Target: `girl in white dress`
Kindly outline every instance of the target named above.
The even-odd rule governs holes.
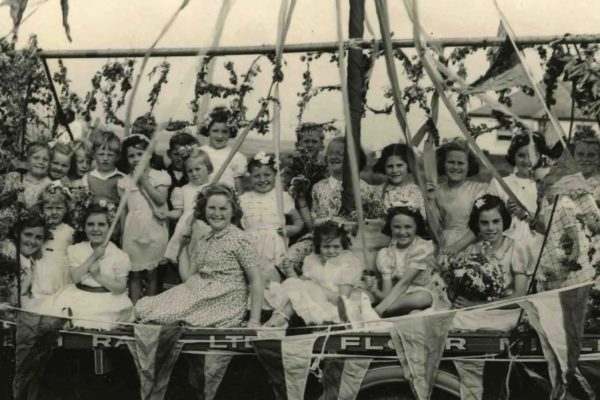
[[[377,284],[374,277],[366,279],[375,298],[380,304],[374,309],[380,316],[394,316],[406,314],[414,310],[437,309],[444,305],[448,305],[442,293],[441,279],[434,268],[434,243],[423,238],[426,234],[426,226],[419,209],[405,206],[395,206],[388,210],[383,232],[391,237],[390,245],[380,250],[377,256],[376,266],[382,277],[381,288]]]
[[[137,134],[133,134],[123,141],[122,149],[123,165],[127,165],[130,173],[118,181],[119,196],[123,196],[127,190],[131,190],[127,202],[127,212],[125,218],[123,234],[123,250],[128,254],[131,261],[130,296],[134,304],[143,294],[143,285],[145,284],[145,295],[155,295],[158,291],[158,276],[156,268],[164,256],[168,241],[168,225],[166,220],[167,208],[167,193],[172,179],[167,173],[148,167],[135,185],[133,179],[134,170],[141,160],[150,141],[147,137]]]
[[[69,262],[67,254],[67,249],[73,242],[74,229],[66,223],[68,219],[68,209],[70,198],[70,191],[64,186],[52,184],[45,188],[41,194],[40,207],[49,232],[49,236],[42,246],[42,258],[37,261],[33,276],[32,295],[38,301],[42,301],[46,298],[57,293],[70,282],[69,275]]]
[[[213,166],[207,154],[196,145],[183,146],[178,150],[184,161],[184,171],[188,177],[189,183],[181,187],[174,187],[171,197],[171,202],[173,206],[173,210],[169,211],[167,215],[172,220],[177,221],[173,235],[169,241],[164,257],[168,259],[172,262],[177,263],[182,245],[182,241],[186,235],[190,235],[192,226],[191,223],[203,225],[208,230],[208,226],[201,221],[194,218],[194,211],[197,196],[201,189],[207,185],[209,174],[213,172]]]
[[[275,182],[277,170],[273,156],[260,152],[248,163],[248,170],[253,187],[253,190],[240,196],[240,202],[243,210],[242,227],[252,236],[258,252],[263,273],[267,282],[274,281],[280,282],[280,277],[274,265],[285,255],[287,238],[298,234],[303,228],[304,224],[301,216],[295,208],[294,201],[288,193],[283,192],[283,212],[288,218],[290,223],[281,228],[281,222],[278,214],[277,195],[275,188]]]
[[[219,171],[231,151],[231,147],[228,144],[230,139],[235,137],[237,133],[237,127],[234,123],[231,111],[224,107],[215,107],[210,113],[207,125],[200,130],[201,134],[209,138],[209,143],[200,148],[207,153],[213,165],[214,170],[209,179],[212,183],[213,174]],[[242,181],[246,168],[246,160],[244,156],[239,153],[236,153],[222,175],[219,182],[224,183],[235,189],[240,193],[242,192]]]
[[[350,241],[344,228],[331,221],[326,221],[314,229],[314,252],[305,258],[302,271],[302,276],[289,278],[282,283],[282,295],[278,305],[273,304],[275,310],[272,317],[267,321],[266,326],[274,327],[285,326],[294,313],[303,319],[306,324],[337,323],[341,321],[337,305],[342,296],[348,296],[360,282],[363,269],[362,263],[350,250]]]
[[[86,240],[66,248],[70,266],[70,277],[73,283],[69,285],[56,295],[53,302],[51,314],[58,315],[70,314],[74,317],[73,326],[90,329],[109,330],[118,327],[120,322],[126,322],[132,320],[132,303],[126,293],[127,287],[127,279],[131,266],[128,255],[121,250],[112,241],[104,245],[109,229],[114,210],[99,204],[94,204],[86,210],[82,219],[82,224]]]

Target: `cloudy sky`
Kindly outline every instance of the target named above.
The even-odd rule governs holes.
[[[26,14],[38,7],[37,11],[21,26],[19,41],[23,43],[30,34],[36,34],[43,49],[107,49],[146,48],[153,42],[169,17],[181,3],[177,0],[69,0],[72,43],[68,42],[62,29],[59,0],[31,0]],[[598,33],[600,25],[600,1],[594,0],[498,0],[518,35],[550,35]],[[422,24],[436,37],[462,37],[495,36],[499,20],[491,0],[420,0]],[[279,0],[235,0],[224,30],[221,44],[227,46],[248,46],[275,43]],[[212,0],[191,0],[158,47],[190,47],[207,46],[211,40],[220,2]],[[294,13],[287,43],[327,42],[336,40],[335,4],[333,0],[299,0]],[[192,97],[193,78],[198,64],[194,58],[172,59],[168,86],[163,89],[156,112],[159,120],[191,118],[188,104]],[[292,140],[297,118],[297,93],[301,88],[301,75],[304,69],[297,53],[286,56],[285,79],[281,87],[283,138]],[[363,124],[366,149],[375,149],[400,138],[401,134],[393,117],[368,115]],[[319,121],[334,119],[342,126],[341,95],[333,92],[316,98],[309,105],[305,119]],[[83,96],[90,89],[90,77],[106,60],[66,60],[73,89]],[[400,1],[389,1],[392,29],[396,38],[411,38],[412,28]],[[381,94],[389,86],[384,64],[381,58],[374,72],[368,102],[377,107],[387,103]],[[315,85],[337,84],[339,80],[336,66],[326,60],[313,63],[312,69]],[[255,94],[247,100],[251,110],[256,110],[257,99],[266,94],[271,75],[269,63],[264,63],[263,73],[256,79]],[[474,79],[484,72],[485,65],[482,54],[473,57],[469,64],[470,77]],[[135,102],[134,114],[143,112],[147,106],[145,102],[150,85],[146,79]],[[448,116],[442,109],[440,123],[443,133],[450,136],[459,134]],[[0,35],[7,33],[11,26],[8,7],[0,7]],[[243,72],[254,57],[231,57],[238,72]],[[416,130],[424,117],[415,111],[410,116],[410,124]],[[369,20],[376,26],[377,21],[372,1],[367,0]],[[222,66],[226,58],[217,60],[217,80],[225,79]],[[539,73],[536,60],[531,56],[530,65]],[[155,59],[150,62],[149,68],[164,60]],[[347,8],[342,19],[347,22]],[[51,70],[57,63],[50,61]]]

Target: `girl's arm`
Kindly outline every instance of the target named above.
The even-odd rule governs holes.
[[[375,307],[375,311],[380,315],[388,309],[392,304],[395,301],[401,296],[405,294],[409,287],[422,270],[409,267],[406,270],[401,279],[391,288],[391,280],[383,280],[381,294],[383,294],[383,300]]]
[[[189,245],[184,245],[180,251],[178,261],[178,265],[179,275],[182,281],[185,282],[192,276],[197,272],[194,264],[191,263],[189,251]]]
[[[243,179],[240,175],[240,177],[235,177],[234,179],[235,187],[236,192],[237,190],[238,195],[243,193]]]
[[[249,328],[259,326],[264,295],[264,290],[265,286],[263,276],[258,268],[246,268],[246,274],[250,288],[250,317],[248,323]]]
[[[304,226],[304,222],[302,217],[298,211],[294,207],[289,214],[288,214],[293,224],[285,226],[285,237],[289,237],[294,236],[300,233]]]
[[[115,294],[121,294],[125,293],[127,286],[127,277],[121,277],[111,278],[101,274],[99,270],[92,274],[92,276],[95,280],[102,285],[112,293]]]
[[[80,282],[84,276],[90,273],[90,269],[94,270],[94,266],[104,255],[106,247],[104,246],[100,246],[95,248],[92,254],[80,265],[71,269],[69,274],[72,281],[76,284]]]
[[[162,206],[167,202],[168,192],[167,188],[161,185],[156,187],[154,187],[150,181],[149,175],[146,171],[140,178],[139,183],[146,192],[152,201],[158,206]]]
[[[310,207],[309,209],[308,203],[304,194],[298,195],[297,204],[298,208],[297,209],[304,222],[309,230],[312,230],[314,227]]]
[[[170,211],[166,212],[166,217],[173,221],[177,221],[181,217],[183,213],[183,209],[179,208],[178,209],[168,210]]]

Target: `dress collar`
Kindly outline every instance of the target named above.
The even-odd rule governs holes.
[[[202,238],[206,240],[214,238],[220,238],[224,236],[232,230],[232,226],[230,223],[230,225],[223,229],[218,231],[211,230],[203,235]]]
[[[115,169],[111,172],[105,175],[106,174],[100,174],[100,173],[97,169],[93,169],[89,174],[91,176],[101,180],[107,180],[115,176],[121,177],[125,175],[119,171],[120,170]]]

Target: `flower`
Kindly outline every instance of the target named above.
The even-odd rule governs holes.
[[[271,161],[271,157],[264,152],[265,151],[261,151],[255,155],[254,160],[259,161],[261,164],[266,165]]]
[[[474,202],[474,206],[479,209],[485,205],[486,203],[485,199],[481,198],[479,198]]]
[[[184,145],[179,147],[177,151],[178,155],[184,159],[186,159],[190,157],[194,154],[195,154],[199,147],[197,144],[191,144],[187,145]]]

